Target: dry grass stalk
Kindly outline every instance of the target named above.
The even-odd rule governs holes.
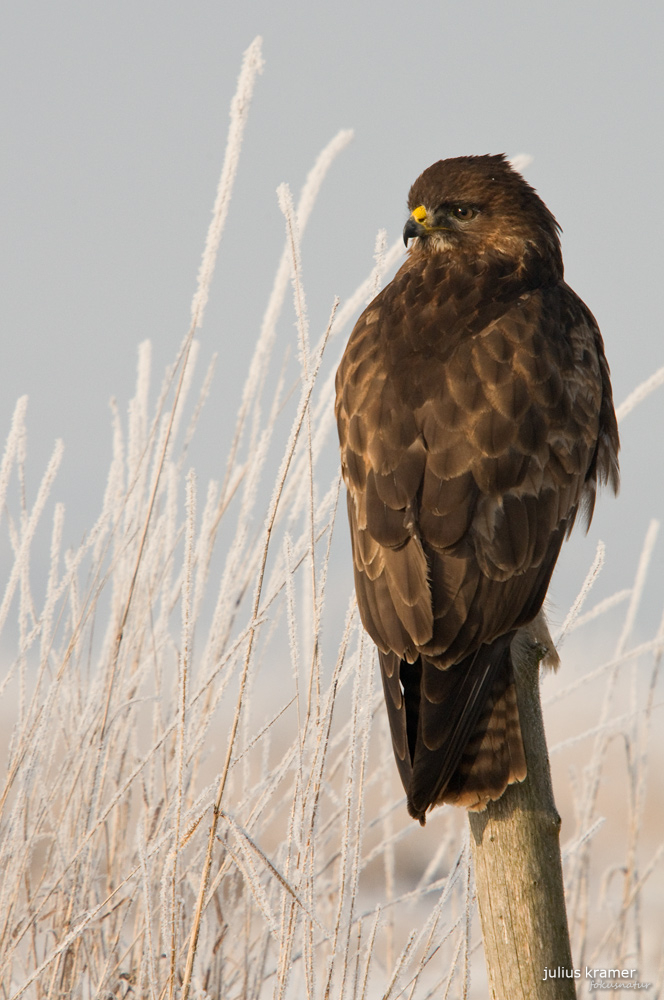
[[[19,400],[0,468],[0,516],[9,555],[0,607],[4,643],[0,695],[8,739],[0,811],[0,997],[178,997],[370,999],[483,996],[481,959],[461,813],[450,809],[434,813],[425,831],[409,821],[400,797],[370,654],[351,601],[332,587],[333,531],[341,489],[337,472],[325,483],[321,463],[332,445],[333,359],[323,354],[328,339],[340,334],[403,251],[380,236],[371,272],[318,332],[308,331],[299,241],[327,170],[351,136],[341,132],[319,156],[295,209],[284,190],[288,238],[259,333],[221,483],[211,482],[196,496],[193,474],[184,477],[189,446],[211,384],[213,363],[198,381],[195,327],[202,317],[238,160],[239,142],[261,53],[255,44],[247,57],[189,332],[151,402],[149,344],[140,347],[136,391],[126,418],[113,409],[113,456],[99,518],[79,546],[63,554],[65,510],[50,500],[61,450],[58,445],[32,502],[26,483],[26,403]],[[658,706],[663,628],[651,639],[631,643],[647,562],[637,581],[585,611],[586,587],[568,622],[565,682],[549,702],[572,704],[605,678],[614,693],[632,669],[627,705],[612,695],[598,721],[563,736],[578,748],[597,742],[587,779],[578,780],[579,822],[565,853],[568,892],[573,904],[576,955],[649,954],[648,894],[663,852],[645,836],[648,734]],[[602,830],[598,795],[587,797],[606,770],[609,741],[621,734],[628,762],[623,799],[629,803],[629,838],[607,867],[622,865],[620,893],[611,874],[604,880],[609,909],[600,910],[591,862]],[[590,660],[582,678],[571,667],[579,637],[625,607],[625,625],[614,655]],[[295,275],[300,367],[274,358],[289,275]],[[48,569],[35,581],[35,557],[46,517],[51,517]],[[290,400],[287,386],[297,373],[300,395]],[[650,665],[644,688],[636,663]],[[279,470],[266,487],[268,462]]]

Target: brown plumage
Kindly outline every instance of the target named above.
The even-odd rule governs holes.
[[[357,321],[337,374],[336,410],[351,532],[357,600],[363,624],[377,645],[395,755],[412,815],[423,823],[427,809],[444,801],[480,810],[526,773],[510,650],[515,631],[535,618],[540,610],[562,542],[580,510],[591,520],[597,483],[618,486],[618,433],[602,339],[592,314],[564,281],[557,223],[535,192],[501,155],[441,160],[423,172],[410,190],[404,240],[413,239],[405,264]]]

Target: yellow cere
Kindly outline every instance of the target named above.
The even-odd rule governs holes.
[[[415,220],[419,223],[423,223],[426,218],[427,213],[426,209],[422,204],[413,210],[412,215]]]

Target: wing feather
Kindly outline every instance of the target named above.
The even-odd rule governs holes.
[[[479,262],[472,275],[447,275],[436,261],[408,262],[357,322],[337,375],[337,416],[350,523],[358,604],[364,626],[377,644],[395,753],[413,814],[420,817],[438,799],[470,805],[499,795],[507,783],[525,775],[509,649],[512,634],[539,613],[563,539],[581,509],[592,510],[597,479],[617,485],[617,432],[601,338],[591,314],[565,283],[510,297],[502,284],[493,297],[477,289],[484,274]]]

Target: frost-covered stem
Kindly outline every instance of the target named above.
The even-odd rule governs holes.
[[[198,277],[198,287],[192,303],[192,323],[194,327],[201,326],[216,261],[218,249],[230,202],[233,185],[236,177],[243,137],[256,78],[263,68],[261,49],[261,36],[255,38],[245,52],[236,92],[231,104],[230,121],[225,154],[214,207]]]
[[[189,992],[212,860],[213,849],[221,811],[221,804],[229,772],[235,740],[239,723],[251,660],[255,635],[259,625],[259,610],[269,547],[286,479],[320,366],[324,349],[335,316],[336,306],[332,313],[321,348],[314,360],[314,364],[308,381],[303,387],[301,398],[277,480],[266,521],[261,560],[255,589],[249,633],[232,726],[228,741],[226,756],[220,777],[214,804],[196,909],[193,921],[180,1000],[187,1000]]]
[[[138,850],[140,862],[145,908],[145,926],[147,946],[147,966],[151,1000],[157,1000],[157,986],[155,974],[154,948],[152,934],[152,916],[150,898],[150,874],[147,856],[144,830],[140,823],[138,833]]]
[[[174,997],[177,947],[177,874],[184,789],[184,771],[187,683],[191,649],[192,576],[195,541],[196,492],[195,483],[195,475],[192,468],[187,477],[186,507],[187,515],[184,576],[182,591],[182,649],[180,658],[179,681],[179,709],[177,755],[178,781],[173,856],[171,896],[171,945],[169,987],[169,998]]]
[[[604,758],[610,739],[610,734],[606,728],[616,687],[619,670],[626,657],[627,644],[631,634],[645,585],[647,574],[660,524],[654,520],[650,523],[644,542],[622,630],[616,648],[616,655],[604,684],[602,704],[598,719],[598,731],[592,756],[587,771],[579,823],[579,830],[587,829],[591,824],[597,800]],[[578,920],[587,881],[588,847],[576,854],[569,883],[573,886],[569,904],[569,911],[573,928]],[[583,956],[585,949],[585,929],[580,936],[580,955]]]
[[[556,638],[556,647],[560,648],[568,632],[573,628],[588,595],[602,570],[605,560],[606,548],[601,539],[598,543],[595,558],[581,589],[567,615]]]
[[[294,301],[297,316],[301,364],[303,381],[308,380],[309,354],[309,330],[305,296],[302,281],[301,266],[300,233],[290,191],[286,184],[281,184],[278,190],[279,203],[286,220],[287,237],[290,253]],[[320,699],[320,691],[317,667],[318,655],[319,611],[315,559],[315,508],[311,411],[308,407],[306,415],[309,500],[308,507],[309,525],[310,567],[312,595],[313,638],[311,654],[311,664],[305,728],[305,734],[308,727],[311,714],[314,678],[316,682],[316,705],[318,710]]]
[[[660,386],[664,384],[664,365],[656,371],[656,372],[634,389],[616,410],[616,417],[620,423],[624,418],[656,389]]]

